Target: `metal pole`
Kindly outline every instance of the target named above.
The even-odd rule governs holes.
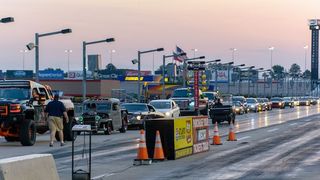
[[[138,94],[137,92],[138,96],[138,101],[140,104],[141,97],[140,96],[140,92],[141,90],[140,87],[141,89],[140,84],[141,84],[140,79],[141,76],[140,67],[141,69],[140,64],[140,51],[138,51]]]
[[[271,87],[270,91],[271,90],[270,96],[272,99],[273,93],[273,77],[271,75],[271,85],[270,89]]]
[[[165,58],[166,58],[164,54],[163,56],[163,60],[162,75],[162,93],[164,99],[165,97]]]
[[[184,58],[183,65],[183,86],[185,89],[186,85],[186,61]]]
[[[36,71],[35,74],[36,77],[35,78],[36,82],[39,82],[39,34],[37,33],[35,33],[35,66],[36,64],[35,71]]]
[[[264,96],[266,99],[266,84],[265,86],[266,82],[266,74],[264,74]]]
[[[83,79],[82,83],[83,91],[82,89],[83,97],[83,102],[86,98],[86,89],[87,91],[86,86],[86,43],[84,40],[83,45]]]
[[[217,84],[218,86],[217,79],[217,75],[218,77],[217,72],[217,66],[215,64],[215,89],[217,93],[218,89]]]
[[[238,90],[239,92],[238,93],[240,96],[241,92],[241,70],[240,70],[238,75],[239,77],[239,83]]]
[[[228,64],[228,91],[227,91],[229,95],[230,91],[230,66],[232,65]]]
[[[25,50],[23,50],[23,52],[21,53],[23,53],[22,57],[23,61],[23,70],[25,70]]]
[[[273,50],[271,50],[271,69],[273,65]]]
[[[249,70],[248,76],[249,74],[248,81],[248,98],[250,95],[250,76],[251,70]]]
[[[68,62],[68,74],[70,70],[70,50],[67,50],[67,54]]]

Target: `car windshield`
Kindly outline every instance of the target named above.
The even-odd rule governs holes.
[[[257,102],[256,99],[247,99],[247,103],[256,103]]]
[[[232,103],[234,104],[233,105],[237,106],[241,106],[241,102],[237,101]]]
[[[157,101],[159,102],[150,102],[150,104],[154,106],[156,109],[171,109],[171,103],[169,101],[161,102]]]
[[[291,98],[289,97],[285,97],[282,99],[289,101],[287,100],[291,100]]]
[[[238,101],[242,103],[246,102],[245,101],[245,99],[243,98],[233,98],[232,100],[236,102],[237,101]]]
[[[181,90],[176,90],[173,92],[173,96],[171,96],[175,98],[184,97],[192,97],[194,96],[194,92],[193,89],[179,89]]]
[[[30,99],[30,89],[28,88],[0,88],[0,98],[8,99],[12,99],[25,100]]]
[[[212,93],[203,93],[205,97],[206,97],[210,100],[215,100],[215,95]]]
[[[109,112],[111,108],[111,103],[89,103],[85,103],[83,107],[83,112],[93,111],[102,112]],[[94,108],[90,108],[90,106],[89,104],[91,104],[91,105],[93,104],[97,105],[96,106],[95,110]]]
[[[147,112],[149,111],[147,105],[145,104],[123,104],[123,107],[129,112]]]
[[[271,101],[281,101],[283,99],[279,98],[271,98]]]

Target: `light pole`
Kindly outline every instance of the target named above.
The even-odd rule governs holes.
[[[263,68],[260,68],[256,69],[250,68],[248,71],[248,76],[249,74],[248,81],[248,98],[250,95],[250,80],[251,82],[253,78],[251,73],[252,71],[256,71],[263,70]],[[253,90],[254,92],[254,89]]]
[[[14,18],[12,17],[4,17],[6,18],[2,18],[0,19],[0,23],[9,23],[14,22]]]
[[[307,57],[307,55],[308,45],[305,45],[304,48],[304,58],[305,62],[304,67],[305,65],[304,70],[305,71],[306,71]]]
[[[111,65],[113,61],[113,53],[115,53],[117,51],[113,49],[110,51],[110,61]]]
[[[230,89],[229,85],[230,79],[229,75],[230,71],[230,67],[233,63],[234,65],[234,62],[227,62],[229,63],[224,63],[219,65],[223,66],[227,65],[228,81],[228,92],[229,94],[230,90],[229,87]],[[217,70],[216,72],[215,79],[216,87],[216,91],[218,91],[217,82]]]
[[[162,95],[164,99],[165,97],[165,67],[166,63],[165,62],[166,58],[170,58],[176,56],[177,55],[173,54],[171,55],[163,55],[163,59],[162,72]],[[187,53],[183,53],[179,54],[176,54],[179,56],[185,56],[186,54]]]
[[[82,85],[83,91],[82,89],[83,102],[86,98],[86,46],[89,45],[101,43],[108,43],[113,42],[116,40],[113,38],[107,38],[107,39],[95,41],[89,42],[83,41],[83,78]]]
[[[140,95],[141,97],[141,89],[140,85],[141,83],[141,78],[140,80],[141,76],[141,54],[151,53],[152,52],[157,52],[164,51],[164,48],[156,48],[158,49],[154,49],[145,51],[138,51],[138,60],[137,58],[138,62],[137,61],[138,65],[138,101],[139,103],[141,99]]]
[[[193,58],[197,57],[196,56],[196,52],[199,50],[195,48],[190,50],[193,51]]]
[[[217,83],[216,84],[217,80],[217,70],[216,63],[221,61],[221,59],[215,59],[217,60],[212,60],[204,62],[207,64],[210,63],[214,63],[215,77],[215,85],[214,89],[216,89]],[[207,82],[209,88],[210,85],[210,81]],[[212,77],[212,73],[210,70],[211,74],[211,79]]]
[[[232,59],[233,63],[235,60],[235,51],[237,51],[237,49],[235,48],[230,48],[230,49],[232,52]]]
[[[269,68],[272,68],[273,64],[273,52],[275,48],[272,46],[268,48],[270,52],[270,59],[271,67]]]
[[[205,59],[205,56],[201,56],[192,58],[186,59],[184,59],[183,66],[183,87],[186,87],[186,79],[187,73],[186,75],[187,69],[186,71],[187,65],[187,61],[195,60],[200,59]]]
[[[241,65],[236,65],[232,66],[233,71],[233,73],[235,68],[239,68],[240,71],[240,68],[238,67],[243,67],[246,65],[244,64],[239,64]],[[229,90],[228,91],[230,91],[230,83],[228,88]],[[235,81],[232,82],[234,82],[233,85],[234,87],[235,85]],[[238,77],[241,77],[239,76],[240,74],[239,72],[238,75],[239,73]],[[240,81],[240,79],[238,80]],[[230,76],[230,73],[229,74]],[[240,83],[241,82],[239,82],[239,83]],[[230,93],[231,92],[229,92],[229,93]]]
[[[240,72],[239,70],[239,91],[238,93],[240,96],[241,92],[241,70],[246,69],[248,69],[249,72],[251,68],[252,69],[256,67],[254,66],[251,66],[247,67],[239,68]],[[248,76],[248,80],[249,82],[249,78]]]
[[[25,70],[25,53],[29,52],[27,51],[29,50],[20,50],[20,53],[22,53],[22,63],[23,67],[22,65],[23,68],[21,69]]]
[[[270,74],[271,70],[272,69],[269,69],[261,71],[263,72],[264,82],[264,97],[266,97],[266,91],[265,93],[266,89],[266,85],[265,87],[266,79],[267,75],[266,72],[269,72]]]
[[[65,34],[70,33],[73,31],[70,29],[63,29],[63,30],[47,33],[42,34],[36,33],[35,34],[35,43],[28,43],[30,44],[26,45],[28,49],[29,50],[33,50],[31,49],[35,48],[35,64],[36,76],[35,78],[36,82],[39,82],[39,38],[41,37],[54,35],[59,34]]]
[[[72,53],[72,50],[68,49],[64,51],[66,52],[64,53],[67,53],[67,64],[68,62],[67,66],[68,64],[67,68],[68,74],[70,70],[70,53]]]

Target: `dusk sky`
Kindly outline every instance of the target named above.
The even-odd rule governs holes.
[[[20,50],[25,49],[25,45],[34,41],[34,33],[44,33],[56,31],[66,28],[71,28],[74,33],[40,38],[40,70],[47,67],[67,69],[67,58],[66,49],[73,50],[70,59],[71,70],[82,70],[82,41],[93,41],[113,37],[117,40],[113,43],[92,45],[88,47],[88,54],[102,54],[103,67],[110,62],[110,50],[115,49],[116,51],[113,55],[113,63],[119,68],[137,68],[132,65],[130,60],[137,58],[137,51],[163,47],[166,51],[154,54],[156,68],[162,63],[162,53],[171,54],[177,45],[187,52],[189,56],[193,57],[192,49],[198,49],[197,55],[205,55],[207,60],[220,59],[224,62],[231,61],[232,55],[230,48],[237,48],[235,55],[235,64],[243,63],[257,67],[270,68],[270,52],[267,47],[274,46],[273,59],[274,64],[279,64],[287,68],[293,63],[298,63],[304,71],[304,46],[309,45],[307,64],[307,68],[310,69],[310,45],[311,33],[308,27],[308,19],[319,18],[320,0],[314,0],[181,0],[27,0],[1,0],[0,17],[13,16],[16,22],[7,24],[0,24],[1,39],[0,44],[0,51],[1,69],[22,69],[22,54]],[[26,69],[34,69],[34,50],[25,54]],[[142,69],[152,70],[152,54],[142,56]]]

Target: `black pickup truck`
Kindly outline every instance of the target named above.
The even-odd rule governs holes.
[[[222,105],[212,104],[210,105],[209,110],[209,114],[213,124],[217,123],[215,122],[220,123],[226,121],[230,124],[231,123],[235,124],[235,110],[232,104],[232,96],[230,95],[226,95],[219,97],[221,101]]]

